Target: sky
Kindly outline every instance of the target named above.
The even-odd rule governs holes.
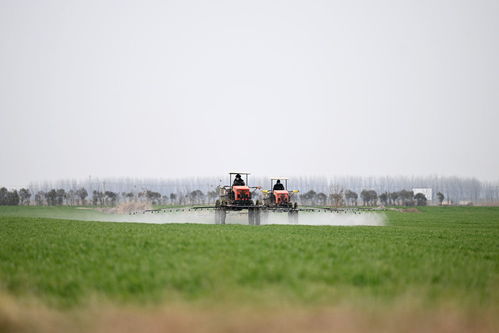
[[[231,170],[274,176],[322,176],[433,175],[475,177],[484,180],[499,180],[499,1],[474,0],[311,1],[86,1],[0,0],[0,186],[20,187],[35,181],[96,177],[166,178],[222,175]]]

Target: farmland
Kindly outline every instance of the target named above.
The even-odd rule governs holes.
[[[157,308],[167,306],[193,307],[197,309],[243,307],[253,309],[275,309],[290,308],[294,311],[314,311],[318,309],[354,308],[364,311],[390,311],[404,307],[437,313],[443,308],[450,307],[459,313],[496,313],[499,307],[499,207],[425,207],[416,212],[387,211],[387,225],[382,227],[278,226],[271,225],[256,227],[240,225],[159,224],[95,222],[87,219],[104,217],[103,213],[72,208],[0,207],[0,294],[16,303],[36,304],[52,311],[76,311],[100,304],[110,304],[114,307]],[[73,213],[80,221],[61,218]],[[0,324],[3,310],[0,306]],[[493,320],[491,315],[483,320]]]

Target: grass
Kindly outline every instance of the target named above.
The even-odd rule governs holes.
[[[77,218],[86,219],[102,213],[71,208],[0,207],[0,291],[20,299],[37,299],[51,307],[68,308],[80,306],[95,298],[122,304],[196,303],[205,304],[239,304],[316,306],[346,304],[390,305],[404,300],[430,307],[451,304],[465,308],[498,308],[499,301],[499,209],[483,207],[427,207],[416,213],[386,212],[390,223],[383,227],[264,226],[225,225],[110,223],[53,219],[73,213]]]

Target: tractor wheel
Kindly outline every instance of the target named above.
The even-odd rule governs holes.
[[[215,205],[215,207],[220,207],[221,205],[221,204],[220,200],[216,200]]]

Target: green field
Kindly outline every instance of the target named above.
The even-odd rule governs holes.
[[[79,219],[98,218],[102,213],[71,208],[15,207],[0,207],[0,293],[21,300],[36,300],[51,308],[62,309],[83,307],[90,302],[101,301],[139,306],[176,303],[205,305],[242,304],[250,306],[270,306],[283,305],[307,307],[349,305],[359,307],[395,306],[402,303],[409,303],[428,308],[450,305],[464,309],[482,308],[499,309],[499,208],[475,207],[425,207],[418,213],[387,211],[388,224],[382,227],[270,226],[118,223],[55,219],[73,214]]]

